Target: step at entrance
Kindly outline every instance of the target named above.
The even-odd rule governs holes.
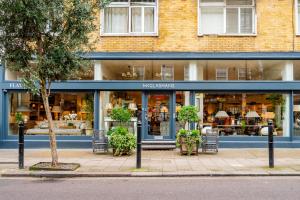
[[[174,141],[142,141],[142,149],[153,150],[160,150],[175,149],[176,147],[176,142]]]

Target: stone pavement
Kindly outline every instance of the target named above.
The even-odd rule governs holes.
[[[73,172],[33,172],[28,171],[28,167],[39,162],[46,161],[50,161],[50,153],[48,149],[43,149],[25,150],[25,164],[26,168],[19,171],[17,163],[12,163],[17,161],[17,151],[0,149],[0,171],[2,176],[59,176],[128,176],[198,176],[209,176],[218,175],[222,176],[247,175],[300,175],[300,149],[275,149],[275,169],[268,169],[268,153],[267,149],[220,149],[218,154],[209,153],[205,154],[200,153],[198,156],[181,156],[178,150],[160,151],[142,151],[142,169],[135,169],[135,155],[120,157],[113,157],[111,153],[105,153],[93,154],[90,149],[67,149],[59,150],[59,162],[71,162],[80,163],[81,167],[77,170]]]

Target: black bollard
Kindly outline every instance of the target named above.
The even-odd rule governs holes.
[[[25,123],[21,122],[19,124],[19,169],[24,169],[24,124]]]
[[[272,120],[269,120],[268,125],[268,141],[269,157],[269,168],[274,168],[274,149],[273,134],[273,124]]]
[[[139,168],[137,169],[141,168],[141,147],[142,143],[141,145],[142,129],[142,125],[140,121],[138,122],[137,131],[137,149],[136,153],[137,151],[136,160],[136,168]]]

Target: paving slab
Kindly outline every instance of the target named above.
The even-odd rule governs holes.
[[[62,149],[58,150],[59,158],[59,162],[71,162],[80,163],[81,167],[77,170],[73,172],[58,172],[36,171],[29,171],[28,168],[32,165],[42,161],[51,161],[50,151],[47,149],[35,149],[25,150],[25,169],[19,170],[17,165],[18,155],[16,150],[12,150],[0,149],[0,170],[1,176],[46,177],[101,177],[105,176],[109,177],[128,176],[205,176],[300,176],[300,149],[275,149],[275,169],[268,169],[268,153],[266,149],[221,149],[217,154],[211,153],[205,154],[201,153],[196,156],[181,156],[179,150],[155,151],[142,151],[142,169],[135,169],[136,159],[135,155],[120,157],[114,157],[111,152],[94,154],[88,149]]]

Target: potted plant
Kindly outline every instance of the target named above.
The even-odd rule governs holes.
[[[133,133],[130,133],[127,128],[119,126],[114,128],[110,136],[109,144],[113,149],[113,155],[115,156],[130,155],[133,149],[134,150],[136,147],[136,138]]]
[[[187,155],[198,154],[198,149],[201,142],[200,131],[198,130],[190,130],[190,124],[199,120],[197,113],[197,108],[194,106],[183,106],[180,111],[179,110],[178,117],[179,121],[183,122],[189,128],[185,129],[180,129],[178,133],[177,134],[177,143],[180,148],[180,151],[182,155]]]
[[[128,122],[130,121],[131,117],[131,116],[130,112],[126,109],[118,107],[113,109],[111,114],[111,118],[120,124],[112,129],[111,128],[110,135],[109,145],[113,148],[113,155],[115,156],[130,155],[132,151],[136,148],[136,138],[134,134],[128,131]]]

